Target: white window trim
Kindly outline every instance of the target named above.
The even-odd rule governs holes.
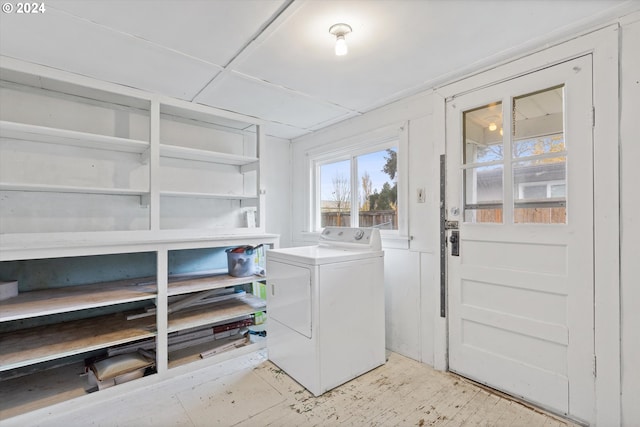
[[[402,123],[374,130],[365,134],[343,139],[332,144],[307,151],[308,167],[310,178],[308,201],[307,205],[311,211],[308,219],[307,230],[302,234],[314,236],[320,233],[319,203],[320,185],[317,179],[320,165],[336,162],[342,160],[351,160],[357,156],[389,148],[392,142],[396,142],[398,149],[397,159],[398,165],[397,175],[398,193],[398,230],[381,230],[383,242],[387,241],[396,246],[395,240],[408,240],[408,129],[406,121]],[[355,218],[352,211],[351,219]],[[352,206],[352,210],[358,208]]]

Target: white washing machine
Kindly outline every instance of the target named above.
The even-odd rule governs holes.
[[[266,253],[268,330],[267,343],[269,359],[312,393],[317,396],[366,372],[385,363],[385,319],[383,277],[383,254],[379,229],[328,227],[322,231],[318,245],[271,250]]]

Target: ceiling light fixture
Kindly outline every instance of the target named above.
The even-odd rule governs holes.
[[[496,124],[492,122],[491,124],[490,122],[488,129],[491,131],[495,131],[497,129],[497,125]]]
[[[348,54],[348,49],[345,38],[345,35],[352,32],[352,28],[347,24],[341,23],[332,25],[329,29],[329,31],[331,34],[336,36],[335,53],[338,56],[342,56]]]

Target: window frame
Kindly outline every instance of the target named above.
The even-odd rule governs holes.
[[[405,122],[403,125],[386,128],[353,138],[335,142],[339,148],[320,150],[316,150],[307,152],[310,183],[308,201],[310,212],[307,229],[309,233],[319,234],[322,229],[320,207],[321,207],[320,170],[321,166],[339,161],[350,160],[350,175],[351,190],[357,189],[356,195],[351,194],[350,227],[355,227],[358,220],[359,203],[353,203],[359,193],[357,162],[357,157],[390,148],[397,147],[397,170],[396,174],[398,210],[397,214],[398,228],[394,230],[380,230],[383,239],[387,238],[407,238],[408,197],[406,193],[408,185],[408,159],[407,152],[408,142],[407,127]]]

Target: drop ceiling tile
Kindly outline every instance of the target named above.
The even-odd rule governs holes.
[[[349,111],[338,106],[322,102],[318,102],[303,95],[234,73],[229,73],[219,78],[211,85],[203,90],[195,100],[200,103],[261,118],[267,120],[305,129],[318,123],[348,115]]]
[[[518,1],[422,1],[406,0],[384,1],[357,0],[353,1],[310,1],[304,3],[262,42],[261,46],[240,57],[234,65],[236,71],[332,102],[353,110],[365,111],[426,88],[448,76],[471,72],[481,65],[488,65],[519,46],[537,44],[563,29],[577,24],[604,10],[622,2],[595,0],[581,3],[578,9],[575,1],[561,0],[542,2]],[[328,31],[330,25],[346,21],[354,30],[346,36],[350,54],[342,57],[336,57],[333,50],[335,39]]]
[[[190,99],[216,75],[220,72],[221,68],[155,45],[138,38],[125,35],[49,7],[45,14],[23,15],[3,13],[0,32],[0,52],[4,55],[92,77],[98,79],[167,95],[182,99]]]
[[[49,0],[46,5],[87,19],[91,21],[152,42],[221,66],[226,65],[248,41],[254,37],[264,23],[272,17],[284,3],[285,0],[200,1],[189,0],[173,1],[154,1],[56,0]]]

